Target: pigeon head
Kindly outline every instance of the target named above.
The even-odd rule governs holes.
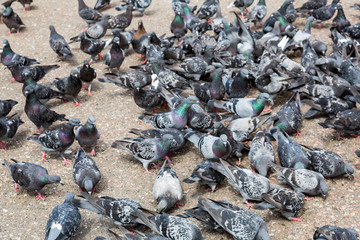
[[[347,175],[348,175],[351,180],[355,179],[354,178],[352,174],[354,173],[354,171],[353,167],[347,164],[344,164],[344,170]]]
[[[35,92],[34,88],[31,86],[26,86],[24,90],[24,93],[25,97],[26,97]]]
[[[80,126],[81,125],[81,121],[77,118],[71,118],[68,123],[73,126]]]
[[[108,21],[110,19],[110,15],[108,14],[104,14],[101,19],[101,21]]]
[[[324,180],[323,179],[320,183],[320,192],[323,199],[326,199],[328,192],[328,186]]]
[[[70,73],[70,76],[77,78],[79,77],[79,73],[77,69],[72,69]]]
[[[84,149],[80,147],[76,153],[75,152],[75,157],[76,159],[80,157],[81,156],[85,156],[86,154],[84,150],[82,150]]]
[[[47,181],[50,183],[59,183],[63,185],[63,181],[62,183],[60,176],[56,175],[49,175]]]
[[[96,118],[94,116],[90,116],[87,121],[87,123],[94,125],[96,121]]]
[[[94,187],[93,182],[90,178],[86,177],[85,177],[83,181],[84,181],[84,187],[87,192],[91,195],[92,191]]]
[[[113,43],[120,44],[120,38],[118,37],[114,37],[113,42]]]
[[[13,10],[11,7],[7,7],[3,13],[3,16],[6,17],[10,16],[12,14]]]
[[[9,45],[9,43],[7,39],[4,39],[3,41],[3,45],[4,47],[8,45]]]
[[[169,142],[174,140],[173,136],[170,134],[165,134],[162,138],[163,140],[168,141],[169,141]]]
[[[22,73],[21,77],[23,78],[21,79],[28,79],[32,77],[32,74],[30,69],[26,68],[25,68]]]
[[[70,193],[72,192],[68,193],[67,194],[65,198],[64,202],[68,202],[72,203],[72,201],[74,198],[74,193]]]
[[[169,209],[176,203],[176,199],[169,197],[165,195],[161,197],[159,203],[158,201],[157,209],[158,213],[161,213],[168,210]]]
[[[55,29],[53,25],[49,25],[50,32],[51,31],[55,31]]]

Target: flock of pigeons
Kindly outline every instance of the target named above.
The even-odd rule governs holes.
[[[110,1],[98,0],[94,8],[87,6],[83,0],[78,0],[78,15],[86,21],[87,28],[68,42],[50,25],[50,46],[62,62],[74,57],[68,44],[80,42],[80,49],[92,57],[82,65],[71,71],[68,77],[56,79],[52,84],[57,90],[37,83],[49,72],[60,65],[34,65],[40,62],[13,52],[8,40],[3,40],[1,62],[11,73],[14,81],[22,83],[26,103],[23,111],[39,131],[28,138],[41,146],[45,162],[47,152],[58,152],[65,163],[69,163],[64,154],[76,139],[80,146],[73,165],[73,180],[81,189],[81,198],[75,198],[73,193],[68,193],[63,204],[57,205],[52,211],[45,229],[45,239],[67,239],[76,234],[81,221],[80,207],[112,220],[124,234],[120,237],[108,229],[109,239],[204,239],[200,229],[190,218],[194,218],[207,228],[220,233],[227,232],[236,239],[270,239],[265,221],[256,212],[231,204],[225,200],[219,201],[199,197],[197,206],[175,216],[165,213],[179,203],[184,196],[180,180],[175,172],[167,163],[171,161],[168,153],[182,149],[187,141],[196,146],[205,160],[195,166],[192,175],[182,181],[188,183],[200,181],[214,190],[225,178],[248,206],[260,210],[271,209],[290,221],[302,221],[295,216],[303,207],[307,196],[320,196],[325,199],[329,190],[325,179],[345,175],[352,181],[354,170],[335,152],[298,144],[290,135],[298,133],[303,118],[312,119],[322,115],[328,117],[320,126],[335,129],[341,137],[351,137],[360,134],[360,110],[355,107],[359,101],[360,73],[358,50],[360,43],[360,25],[351,25],[338,1],[310,0],[295,10],[292,0],[287,0],[262,23],[267,14],[266,1],[261,0],[248,12],[254,0],[236,0],[228,6],[240,9],[242,18],[235,11],[232,23],[222,16],[218,0],[205,0],[198,11],[185,0],[172,0],[174,18],[170,25],[173,37],[159,36],[153,31],[147,31],[140,19],[137,30],[125,31],[132,21],[132,11],[138,11],[143,15],[152,0],[130,0],[116,9],[126,11],[116,16],[101,13],[110,5]],[[101,178],[100,170],[90,155],[94,155],[100,134],[96,126],[96,119],[91,115],[83,126],[77,118],[67,119],[65,114],[58,114],[45,104],[51,99],[72,100],[80,107],[77,97],[86,84],[91,95],[91,83],[96,77],[96,71],[91,65],[105,48],[111,45],[104,60],[109,70],[99,81],[118,85],[132,91],[136,105],[146,110],[140,118],[156,127],[148,130],[129,129],[136,137],[118,140],[112,143],[112,147],[126,151],[141,162],[147,173],[149,165],[166,158],[156,178],[153,189],[154,198],[157,202],[157,213],[143,208],[139,202],[128,198],[97,197],[92,194]],[[63,183],[58,175],[52,175],[42,166],[12,159],[3,163],[18,186],[35,192],[43,199],[40,191],[46,184]],[[0,100],[0,139],[12,138],[23,121],[16,114],[8,115],[18,102],[11,100]],[[313,239],[359,239],[359,233],[353,229],[327,225],[316,229]],[[325,41],[311,41],[311,27],[313,22],[319,23],[330,19],[336,14],[329,31],[333,44],[331,51]],[[13,0],[2,3],[2,20],[7,27],[18,34],[23,23],[11,7]],[[129,46],[144,59],[143,63],[126,72],[119,72]],[[273,117],[265,107],[272,106],[277,97],[291,91],[290,98]],[[271,183],[267,176],[275,171],[280,182],[287,184],[290,188]],[[298,16],[307,18],[304,29],[299,29],[292,24]],[[246,151],[253,170],[243,167],[240,160]],[[255,98],[247,97],[250,87],[256,87],[261,93]],[[65,121],[60,128],[48,130],[55,121]],[[300,64],[288,57],[301,52]],[[113,39],[103,39],[108,29],[112,29]],[[302,103],[311,107],[303,116],[301,110]],[[155,110],[165,105],[169,108],[156,115]],[[143,233],[144,226],[150,227],[153,234]],[[239,159],[238,166],[229,162],[233,158]],[[249,30],[252,21],[256,30]],[[32,1],[20,1],[24,6]],[[275,162],[275,151],[280,161]],[[253,206],[248,201],[260,202]],[[1,142],[2,149],[6,149],[6,144]],[[251,139],[250,147],[244,143]],[[272,139],[277,142],[275,149]]]

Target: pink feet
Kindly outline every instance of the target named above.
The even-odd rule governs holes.
[[[83,105],[79,103],[80,102],[75,101],[75,105],[79,107]]]
[[[14,77],[9,80],[11,81],[15,81],[15,78]]]
[[[296,132],[297,130],[296,135],[297,136],[301,136],[301,134],[298,130],[297,128]]]
[[[0,142],[1,146],[0,144],[0,150],[6,150],[7,146],[7,144],[2,142],[1,140]]]
[[[268,112],[271,111],[271,106],[268,107],[263,110],[264,112]]]
[[[46,163],[47,162],[46,155],[46,153],[44,152],[42,152],[43,156],[42,154],[42,161],[43,159]]]
[[[308,201],[308,200],[312,200],[314,198],[308,197],[303,198]]]
[[[35,197],[39,199],[40,199],[44,201],[46,197],[47,196],[42,195],[38,192],[37,194],[39,194]]]
[[[67,160],[64,156],[63,161],[63,162],[66,166],[66,164],[71,164],[71,161]]]
[[[5,34],[8,35],[12,34],[11,33],[11,31],[9,31]]]
[[[303,220],[302,218],[294,218],[290,221],[298,221],[299,222]]]
[[[173,163],[168,156],[165,156],[166,160],[168,160],[172,165]]]
[[[152,163],[153,167],[156,169],[161,169],[161,167],[160,167],[154,163]]]
[[[99,54],[98,53],[98,57],[100,61],[102,60],[102,56]]]
[[[185,205],[178,202],[176,204],[177,208],[180,208],[181,207]]]
[[[81,90],[84,91],[85,89],[85,84],[82,84],[82,86]]]
[[[19,186],[16,182],[15,184],[15,192],[18,193],[19,191]]]
[[[95,148],[93,148],[90,153],[90,155],[95,156],[96,152],[95,154]]]
[[[239,158],[238,161],[237,165],[240,166],[244,167],[241,162],[241,158]]]
[[[322,27],[321,23],[317,23],[318,28],[321,29],[322,29]]]
[[[21,32],[17,31],[16,35],[20,35],[20,33]]]
[[[149,175],[155,174],[153,172],[149,171],[148,170],[148,169],[145,170],[147,171],[143,172]]]
[[[254,206],[248,202],[245,202],[246,205],[250,208],[252,208]]]

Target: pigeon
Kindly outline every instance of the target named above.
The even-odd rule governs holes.
[[[183,182],[188,183],[193,183],[199,181],[200,181],[204,184],[209,186],[210,187],[212,192],[216,189],[216,186],[222,182],[224,180],[225,176],[220,173],[212,168],[214,162],[210,161],[204,161],[200,163],[194,168],[194,169],[190,177],[187,178],[183,180]]]
[[[252,167],[257,170],[257,172],[261,175],[266,177],[271,163],[275,163],[275,151],[269,137],[266,132],[262,131],[258,131],[252,141],[248,157]]]
[[[135,104],[141,108],[145,109],[146,113],[149,114],[154,113],[157,108],[162,106],[164,103],[164,98],[160,95],[158,90],[154,89],[147,88],[141,87],[139,82],[135,82],[135,87],[133,90],[133,96]]]
[[[40,128],[43,127],[45,131],[46,130],[50,127],[49,126],[57,120],[66,121],[65,114],[59,114],[54,111],[51,110],[46,106],[41,103],[36,95],[34,87],[28,86],[24,89],[24,94],[26,98],[26,101],[25,105],[24,110],[29,119],[34,123],[38,130],[38,134],[40,132]]]
[[[7,67],[11,65],[22,66],[27,66],[35,64],[40,64],[35,59],[31,59],[24,56],[22,56],[12,51],[12,50],[8,41],[9,40],[4,39],[3,42],[3,47],[1,55],[1,61],[3,65]]]
[[[208,102],[208,106],[212,106],[217,108],[226,110],[227,111],[232,112],[236,114],[241,118],[257,116],[262,112],[267,102],[270,102],[271,105],[273,105],[273,102],[269,94],[265,93],[261,93],[257,98],[234,98],[229,101],[225,101],[211,100]]]
[[[135,236],[133,232],[131,232],[121,225],[116,226],[119,228],[124,235],[125,239],[122,238],[113,232],[109,230],[108,231],[109,238],[110,236],[109,231],[112,235],[111,236],[115,236],[118,237],[114,239],[112,238],[109,239],[116,240],[121,240],[119,239],[128,240],[169,240],[169,238],[168,238],[153,234],[140,232],[141,231],[135,230],[136,234]]]
[[[305,201],[305,195],[301,193],[298,193],[290,189],[282,188],[275,188],[269,192],[261,194],[264,201],[254,206],[254,209],[262,210],[269,209],[274,209],[280,212],[282,216],[291,221],[302,221],[302,219],[293,217],[303,208]]]
[[[228,8],[231,7],[236,7],[240,9],[242,15],[244,16],[244,11],[249,12],[247,9],[249,7],[253,4],[254,0],[236,0],[232,2],[231,2],[228,7]]]
[[[98,80],[101,82],[114,83],[114,84],[123,88],[130,89],[134,89],[138,87],[141,88],[151,83],[152,79],[151,80],[151,75],[146,72],[145,72],[138,70],[134,70],[132,71],[128,71],[123,73],[115,74],[108,73],[104,74],[105,78],[99,78]],[[138,85],[135,83],[140,83],[137,87],[134,85]]]
[[[281,181],[290,185],[296,192],[303,193],[313,196],[320,195],[325,199],[328,193],[328,187],[323,176],[319,173],[306,169],[299,169],[293,170],[289,168],[279,166],[275,164],[272,164],[271,168],[272,167],[280,176],[277,178]]]
[[[146,51],[146,49],[149,45],[149,39],[148,34],[144,27],[142,20],[139,20],[138,23],[138,27],[136,32],[131,43],[135,52],[142,55],[145,55]]]
[[[18,102],[14,100],[8,99],[10,100],[0,100],[0,118],[2,118],[8,115],[15,105],[19,103]]]
[[[249,81],[250,74],[248,70],[244,69],[243,69],[239,71],[224,70],[225,73],[222,77],[222,81],[225,91],[226,97],[230,99],[231,98],[242,98],[246,96],[249,92],[250,88]]]
[[[212,167],[228,178],[228,182],[240,193],[243,199],[243,202],[249,206],[253,206],[247,202],[249,200],[260,201],[262,200],[261,196],[263,193],[267,193],[277,185],[275,185],[270,183],[270,180],[263,176],[259,174],[255,173],[248,169],[244,168],[240,168],[232,165],[225,161],[220,158],[220,163],[215,163]]]
[[[308,1],[304,3],[301,7],[296,9],[296,10],[300,11],[301,10],[312,10],[320,8],[326,6],[327,0],[308,0]]]
[[[316,227],[316,230],[313,236],[313,239],[316,240],[336,239],[340,239],[355,240],[359,239],[359,232],[354,229],[350,228],[343,228],[335,226],[327,225],[320,227]]]
[[[276,115],[274,123],[274,127],[279,129],[288,134],[297,133],[295,134],[299,135],[298,129],[299,129],[302,119],[301,106],[300,95],[297,93],[292,96],[280,109],[277,113]]]
[[[86,153],[82,148],[79,148],[75,155],[75,161],[73,167],[73,178],[75,183],[80,187],[82,191],[85,191],[90,194],[94,191],[96,191],[95,188],[96,184],[97,185],[101,178],[101,174],[99,169],[94,160],[89,156]]]
[[[166,134],[159,138],[152,138],[148,139],[138,138],[129,138],[122,140],[117,140],[113,142],[111,147],[128,151],[131,155],[140,161],[148,174],[151,174],[148,170],[148,165],[153,162],[160,159],[166,157],[170,149],[171,142],[175,140],[173,138],[171,134]]]
[[[131,24],[133,16],[132,13],[133,6],[131,4],[126,8],[126,12],[124,13],[119,14],[115,16],[111,16],[108,22],[108,28],[113,29],[117,31],[123,31]]]
[[[25,10],[30,10],[31,6],[30,6],[33,1],[34,0],[16,0],[23,5],[23,12],[27,11]],[[28,5],[27,7],[25,6]]]
[[[71,58],[73,57],[73,53],[72,53],[70,48],[68,44],[62,35],[58,34],[53,25],[49,25],[50,33],[50,38],[49,42],[50,46],[57,55],[58,55],[59,59],[59,60]]]
[[[139,202],[135,200],[127,198],[114,198],[106,196],[100,198],[90,195],[86,192],[81,192],[82,197],[86,198],[86,200],[74,199],[72,201],[73,205],[79,208],[85,209],[96,213],[109,219],[113,221],[118,225],[121,225],[125,227],[135,227],[137,224],[138,226],[137,219],[133,214],[139,209],[142,208]]]
[[[173,216],[165,213],[158,214],[154,216],[143,212],[138,210],[134,215],[139,218],[139,222],[149,227],[153,232],[173,240],[183,239],[194,240],[206,240],[202,236],[201,231],[197,225],[191,221],[177,216]]]
[[[132,128],[129,131],[129,132],[139,136],[139,137],[144,138],[161,138],[165,135],[168,134],[172,135],[174,141],[171,141],[170,146],[170,151],[176,151],[182,149],[186,142],[183,132],[177,129],[172,128],[158,129],[153,129],[143,130]]]
[[[77,106],[81,106],[80,102],[79,104],[76,98],[79,93],[80,92],[82,87],[82,83],[79,76],[79,71],[76,69],[72,69],[69,77],[60,78],[56,78],[56,80],[51,84],[53,85],[62,93],[66,96],[68,96],[72,98],[76,105]]]
[[[177,176],[176,172],[170,167],[165,166],[167,161],[165,161],[156,178],[153,187],[153,196],[157,203],[157,211],[160,213],[168,211],[170,209],[183,198],[183,190],[180,181]]]
[[[100,21],[96,22],[95,24],[90,27],[85,30],[87,31],[81,32],[78,36],[72,37],[71,36],[70,40],[69,44],[80,41],[84,38],[95,39],[99,39],[105,36],[108,26],[108,20],[110,19],[110,15],[106,14],[102,16]]]
[[[69,148],[73,143],[75,139],[74,128],[76,126],[80,126],[80,120],[76,118],[71,118],[68,122],[64,124],[58,129],[48,131],[42,134],[37,134],[27,138],[27,140],[31,140],[41,145],[42,146],[43,160],[46,161],[46,152],[59,152],[63,160],[64,164],[68,163],[72,163],[64,157],[65,150]]]
[[[13,28],[14,29],[15,29],[17,33],[15,34],[18,35],[20,34],[20,28],[25,25],[20,18],[17,13],[16,14],[12,8],[13,7],[7,7],[3,13],[2,16],[2,20],[6,26],[9,30],[7,33],[7,35],[11,34]]]
[[[234,239],[255,239],[270,240],[266,224],[262,218],[258,215],[250,211],[241,208],[231,204],[225,201],[220,201],[208,200],[202,197],[198,197],[198,206],[208,212],[215,221],[226,231],[234,237]]]
[[[331,18],[332,18],[336,11],[337,5],[340,1],[341,0],[332,0],[332,2],[330,5],[321,7],[319,8],[310,10],[308,13],[320,22],[318,23],[319,27],[320,29],[321,27],[321,22],[324,21],[328,20]]]
[[[215,127],[216,122],[221,120],[222,117],[219,114],[215,113],[205,113],[205,111],[198,105],[193,104],[188,114],[188,123],[187,125],[191,128],[198,131],[205,132],[213,131]]]
[[[92,116],[90,116],[87,120],[86,124],[83,125],[77,128],[76,131],[75,135],[77,140],[82,148],[91,148],[91,152],[90,154],[94,156],[95,154],[95,149],[97,142],[100,137],[100,134],[95,124],[96,119]]]
[[[175,38],[180,38],[184,36],[187,32],[186,24],[185,23],[182,15],[178,14],[176,14],[173,20],[170,25],[170,29],[172,33],[173,33]]]
[[[96,10],[93,9],[89,7],[85,4],[83,0],[78,0],[78,13],[80,17],[84,20],[85,20],[88,25],[92,24],[101,20],[102,16],[102,14]]]
[[[284,133],[278,128],[273,128],[271,129],[270,130],[270,134],[274,137],[277,142],[277,151],[280,162],[283,167],[292,168],[296,170],[297,169],[306,169],[309,163],[309,161],[308,157],[306,153],[297,142],[285,133],[285,136]]]
[[[174,88],[187,89],[189,85],[188,81],[183,77],[177,74],[173,71],[165,67],[161,64],[157,64],[157,62],[156,61],[152,61],[151,67],[152,67],[153,74],[152,76],[154,77],[153,82],[155,85],[155,82],[159,82],[163,88],[173,89]]]
[[[11,163],[5,159],[3,164],[7,169],[11,175],[11,176],[15,182],[15,189],[17,193],[20,186],[26,190],[35,191],[38,198],[44,200],[46,196],[40,195],[40,191],[45,185],[54,183],[58,183],[63,184],[59,175],[49,175],[47,169],[39,165],[27,162],[19,162],[13,159],[10,159],[15,163]]]
[[[117,71],[120,71],[120,67],[123,62],[125,58],[125,52],[120,46],[120,40],[119,38],[115,36],[113,40],[112,46],[111,48],[107,53],[104,62],[108,67],[109,68],[109,72],[112,73],[112,69],[117,67]]]
[[[348,164],[345,164],[344,160],[336,153],[331,151],[318,148],[313,148],[306,146],[304,146],[308,149],[307,154],[309,158],[310,162],[310,166],[317,172],[321,173],[325,178],[332,178],[346,174],[352,181],[354,179],[353,175],[354,171],[353,167]]]
[[[348,110],[342,111],[336,114],[336,116],[332,118],[327,119],[323,122],[319,122],[318,124],[324,128],[332,128],[336,130],[339,134],[339,137],[346,136],[356,135],[360,132],[360,128],[358,124],[358,123],[360,116],[360,110],[356,109],[350,109]]]
[[[26,66],[22,66],[12,65],[8,66],[9,69],[13,77],[14,78],[10,80],[14,80],[21,83],[24,83],[24,78],[23,74],[26,70],[28,72],[27,76],[24,77],[28,78],[30,76],[33,81],[37,82],[43,78],[47,73],[60,67],[60,66],[56,64],[54,65],[46,65]]]
[[[303,46],[303,54],[301,58],[301,64],[305,69],[306,72],[312,75],[315,75],[316,73],[314,69],[315,64],[318,59],[317,55],[315,51],[311,45],[309,41],[309,39],[306,39],[302,42]]]
[[[216,137],[211,135],[205,134],[199,134],[194,131],[190,128],[188,128],[184,136],[187,140],[193,143],[200,151],[205,159],[212,160],[223,158],[226,159],[229,157],[232,150],[231,145],[226,135],[221,135],[220,137]]]
[[[83,66],[78,67],[77,69],[79,73],[79,77],[83,84],[82,90],[83,89],[85,89],[85,85],[88,85],[88,95],[91,95],[91,89],[92,81],[96,78],[97,74],[96,73],[96,69],[92,68],[89,64],[89,63],[84,62]]]
[[[20,125],[21,126],[24,122],[19,118],[21,117],[13,118],[16,114],[13,114],[13,115],[2,118],[0,118],[0,139],[5,138],[13,138],[15,135]],[[7,145],[0,141],[0,144],[2,144],[0,149],[6,149]]]
[[[108,46],[109,46],[112,41],[112,39],[107,40],[95,39],[89,39],[85,37],[82,37],[81,40],[80,45],[80,49],[85,53],[90,55],[91,57],[89,63],[89,65],[91,65],[97,55],[101,61],[101,57],[102,58],[100,54],[102,50],[103,50]]]
[[[253,7],[250,12],[248,18],[247,22],[253,22],[255,27],[259,21],[260,24],[261,22],[266,15],[267,13],[267,9],[266,5],[265,0],[259,0],[258,4]]]
[[[338,13],[334,19],[333,19],[332,23],[332,27],[335,28],[336,28],[337,31],[342,32],[342,30],[346,27],[351,26],[351,24],[347,19],[344,12],[343,7],[341,5],[337,5],[337,9],[336,7]]]
[[[112,6],[110,4],[111,0],[97,0],[97,1],[94,7],[95,10],[103,10],[107,8],[112,8]]]
[[[76,234],[81,222],[81,215],[78,209],[72,202],[74,199],[74,193],[68,193],[65,198],[64,203],[55,206],[51,212],[47,223],[46,228],[45,240],[62,239],[69,239]]]
[[[227,125],[227,129],[231,131],[233,136],[234,140],[239,141],[244,141],[247,139],[249,139],[249,135],[253,132],[265,122],[267,121],[268,117],[265,115],[261,115],[257,117],[238,118],[233,120]]]
[[[217,12],[217,8],[219,5],[219,1],[217,0],[205,0],[201,6],[196,14],[196,18],[197,17],[201,19],[205,19],[208,20]]]
[[[144,11],[151,5],[152,1],[153,0],[124,0],[125,4],[123,4],[115,8],[116,10],[120,11],[127,8],[129,5],[133,5],[133,11],[137,11],[141,13],[142,16],[145,16]]]
[[[162,113],[160,113],[156,115],[148,117],[149,116],[140,116],[139,119],[152,124],[154,127],[159,128],[175,128],[180,130],[184,128],[187,123],[188,117],[188,112],[192,104],[198,103],[197,102],[195,98],[191,96],[186,99],[174,109],[170,112]]]

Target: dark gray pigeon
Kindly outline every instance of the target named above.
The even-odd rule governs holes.
[[[76,131],[75,135],[77,140],[78,140],[79,144],[82,148],[91,148],[91,150],[90,154],[94,156],[95,154],[95,149],[97,142],[100,137],[100,134],[95,124],[96,120],[95,117],[91,116],[87,119],[87,123],[77,128]]]
[[[128,71],[123,73],[115,74],[108,73],[104,74],[105,78],[100,78],[98,79],[100,82],[113,83],[116,85],[126,89],[134,89],[136,88],[135,83],[137,82],[139,83],[138,87],[141,88],[151,83],[152,79],[150,74],[146,72],[137,70],[132,70],[134,71]]]
[[[200,134],[194,131],[190,128],[189,128],[184,131],[186,132],[184,136],[187,140],[193,143],[200,151],[206,160],[207,159],[218,159],[222,158],[226,159],[229,157],[232,150],[230,142],[229,143],[228,138],[226,135],[222,135],[219,137],[214,136],[202,133]]]
[[[69,44],[80,41],[83,37],[91,39],[99,39],[105,36],[107,30],[108,24],[108,20],[110,19],[110,15],[106,14],[101,17],[101,21],[97,22],[86,30],[87,31],[82,32],[77,36],[70,38],[70,40]]]
[[[89,156],[86,153],[82,148],[79,148],[79,149],[75,155],[75,161],[73,167],[73,178],[75,183],[80,187],[82,191],[86,191],[90,194],[94,191],[96,191],[95,186],[97,185],[101,178],[101,174],[99,169],[94,160]]]
[[[56,78],[56,80],[51,84],[53,85],[62,93],[66,96],[67,96],[71,97],[73,101],[74,101],[76,106],[81,106],[81,105],[77,100],[77,96],[81,90],[82,86],[82,83],[79,76],[79,71],[76,69],[72,69],[70,73],[70,76],[62,78]]]
[[[219,5],[219,1],[217,0],[205,0],[201,6],[200,7],[197,13],[196,12],[196,17],[201,18],[199,19],[204,19],[208,20],[209,19],[217,12],[217,9]]]
[[[15,189],[17,193],[20,186],[26,190],[35,191],[38,198],[44,200],[46,196],[40,195],[40,191],[45,185],[54,183],[58,183],[63,184],[60,177],[57,175],[49,175],[47,169],[39,165],[27,162],[18,162],[14,159],[10,159],[15,163],[10,163],[5,159],[3,163],[11,175],[11,176],[15,182]]]
[[[256,98],[234,98],[229,101],[223,101],[211,100],[208,102],[208,106],[212,106],[221,109],[237,114],[241,118],[257,116],[263,111],[267,102],[271,102],[270,103],[272,106],[273,102],[268,93],[262,93]]]
[[[303,43],[303,54],[301,58],[301,64],[305,69],[306,72],[312,75],[314,75],[316,74],[316,70],[314,69],[316,61],[318,60],[318,57],[315,51],[311,45],[309,39],[305,39],[307,40],[303,40],[302,45]]]
[[[145,109],[146,113],[147,114],[151,114],[162,107],[164,103],[164,98],[162,97],[157,89],[146,88],[144,87],[140,87],[140,82],[135,82],[135,87],[133,90],[133,96],[135,104],[139,107]]]
[[[66,121],[65,114],[59,114],[49,109],[48,107],[41,103],[36,95],[35,90],[32,86],[27,86],[24,90],[24,94],[26,98],[26,101],[24,109],[25,112],[28,117],[35,125],[37,128],[39,134],[41,126],[45,130],[47,130],[51,124],[52,125],[55,121],[61,120],[62,121]]]
[[[191,176],[183,180],[183,182],[188,183],[193,183],[199,181],[200,181],[204,184],[208,185],[211,189],[213,191],[215,190],[217,185],[221,183],[224,180],[225,176],[220,173],[212,168],[214,162],[210,161],[203,161],[196,166],[191,175]]]
[[[197,225],[191,221],[180,217],[174,216],[164,213],[158,214],[154,216],[149,214],[147,214],[138,210],[135,214],[139,219],[139,222],[149,227],[153,232],[173,240],[183,239],[190,240],[202,240],[206,239],[202,237],[201,231]]]
[[[309,10],[321,8],[321,7],[326,6],[327,0],[308,0],[308,1],[304,3],[301,7],[296,9],[297,10]]]
[[[266,16],[267,12],[267,8],[265,0],[259,0],[258,4],[253,7],[250,12],[248,18],[247,22],[253,22],[256,29],[256,27],[257,23],[261,23],[264,17]]]
[[[139,138],[129,138],[121,140],[117,140],[113,142],[111,147],[123,150],[125,150],[130,153],[130,154],[141,162],[147,173],[152,173],[148,171],[148,165],[153,162],[160,159],[166,157],[170,149],[171,142],[175,140],[173,138],[171,134],[166,134],[160,138],[151,138],[147,139]]]
[[[94,60],[97,55],[101,61],[102,57],[101,54],[100,56],[101,51],[111,44],[112,40],[112,39],[105,40],[99,39],[90,39],[82,36],[80,44],[80,49],[85,53],[90,55],[91,57],[89,61],[89,65],[91,65]]]
[[[139,136],[139,137],[146,138],[162,138],[164,135],[168,134],[172,135],[174,141],[171,141],[170,146],[170,151],[175,151],[179,150],[184,146],[186,142],[183,132],[177,129],[172,128],[166,129],[153,129],[143,130],[132,128],[128,131],[130,132]]]
[[[89,85],[87,86],[88,90],[88,95],[91,95],[91,88],[92,82],[96,77],[97,76],[96,69],[92,68],[88,63],[84,63],[83,66],[81,66],[77,68],[79,72],[79,77],[83,84],[82,90],[83,89],[85,89],[85,85]]]
[[[283,167],[291,168],[296,169],[306,169],[309,163],[309,161],[308,157],[306,153],[296,141],[289,136],[287,135],[285,136],[283,132],[278,128],[271,128],[270,132],[277,142],[277,151],[280,162]]]
[[[332,3],[326,6],[321,7],[316,9],[309,10],[308,13],[310,15],[314,17],[319,21],[318,26],[319,24],[319,28],[321,28],[321,22],[324,21],[328,20],[332,18],[336,11],[337,5],[340,1],[341,0],[332,0]]]
[[[3,139],[13,138],[15,135],[20,125],[21,126],[24,122],[19,118],[21,117],[14,118],[12,117],[16,115],[15,113],[14,115],[2,118],[0,118],[0,140]],[[0,149],[5,149],[6,151],[7,144],[1,141],[0,142]]]
[[[349,240],[358,240],[359,238],[359,232],[354,229],[350,228],[341,228],[336,226],[326,225],[321,227],[316,227],[316,230],[313,236],[313,240],[335,240],[339,239],[340,240],[344,239]]]
[[[8,115],[13,108],[18,102],[14,100],[8,99],[10,100],[0,100],[0,118],[2,118]]]
[[[111,16],[108,22],[108,27],[112,29],[114,30],[112,31],[123,31],[131,24],[133,16],[132,13],[133,6],[131,5],[130,5],[126,8],[126,12],[119,14],[115,16]]]
[[[72,201],[74,206],[94,212],[109,219],[113,221],[118,225],[121,225],[125,227],[134,227],[139,224],[137,222],[137,217],[134,216],[135,211],[136,211],[142,207],[138,201],[127,198],[114,198],[106,196],[102,197],[96,197],[85,192],[81,192],[82,197],[86,198],[86,200],[74,199]]]
[[[50,46],[53,50],[58,56],[60,61],[63,59],[71,58],[74,56],[73,55],[70,48],[68,44],[62,35],[58,34],[53,25],[51,25],[49,26],[50,32],[50,38],[49,42]]]
[[[166,160],[163,165],[158,174],[155,180],[153,187],[153,196],[157,203],[157,211],[160,213],[165,212],[175,206],[178,202],[182,200],[183,196],[183,191],[180,180],[179,180],[175,171],[170,167],[165,167],[167,160]]]
[[[48,131],[44,133],[39,135],[38,134],[27,138],[29,140],[31,140],[41,145],[42,147],[43,155],[42,159],[46,161],[46,152],[59,152],[63,160],[64,164],[68,163],[72,163],[64,157],[64,151],[72,145],[75,139],[74,127],[80,125],[80,120],[76,118],[72,118],[66,123],[62,125],[59,129]]]
[[[7,33],[7,35],[11,34],[11,33],[13,29],[16,30],[16,35],[19,35],[20,33],[20,28],[25,25],[22,21],[18,14],[14,12],[14,10],[9,5],[2,14],[2,20],[3,22],[9,30]]]
[[[31,59],[27,57],[19,55],[12,50],[8,41],[9,40],[4,39],[3,42],[3,48],[1,54],[1,62],[4,66],[8,67],[12,65],[21,66],[27,66],[35,64],[40,64],[35,59]]]
[[[72,202],[74,199],[74,193],[68,193],[65,198],[64,203],[55,206],[49,216],[48,223],[47,221],[46,229],[45,240],[65,239],[69,239],[75,235],[81,222],[81,215],[77,207],[74,206]]]
[[[96,10],[93,9],[89,7],[85,4],[83,0],[78,0],[78,13],[80,17],[84,20],[85,20],[88,25],[92,24],[101,20],[102,16],[102,14]]]
[[[304,202],[305,195],[301,193],[298,193],[290,189],[282,188],[276,188],[267,193],[263,193],[262,197],[264,201],[254,206],[254,209],[262,210],[269,209],[279,211],[282,216],[291,221],[302,221],[303,219],[294,217],[302,208],[304,206],[305,200]]]
[[[103,10],[108,8],[112,8],[112,6],[110,4],[111,0],[97,0],[97,1],[94,7],[95,10]]]
[[[310,162],[310,166],[317,172],[321,173],[325,178],[331,178],[339,176],[346,174],[348,178],[352,180],[354,179],[353,175],[354,171],[353,167],[345,163],[341,156],[336,153],[331,151],[318,148],[313,148],[306,146],[304,146],[308,149],[307,154],[309,158]]]
[[[283,182],[289,184],[296,192],[303,193],[313,196],[320,195],[325,199],[327,195],[328,191],[328,187],[323,176],[319,173],[306,169],[299,169],[293,170],[289,168],[281,167],[273,163],[272,167],[276,172],[280,174],[278,179]]]
[[[37,82],[43,78],[47,73],[60,67],[59,65],[43,65],[29,66],[25,66],[9,65],[8,67],[13,77],[11,80],[14,80],[18,82],[23,83],[24,78],[23,80],[22,76],[24,71],[26,70],[30,72],[31,77],[33,81]]]
[[[112,46],[110,50],[107,53],[105,57],[104,63],[108,66],[110,74],[111,72],[112,74],[112,69],[115,68],[117,68],[118,73],[120,71],[120,67],[123,62],[125,58],[125,52],[120,46],[120,40],[119,38],[115,36],[112,42]]]
[[[271,164],[271,163],[275,163],[275,153],[274,148],[269,137],[266,132],[262,131],[258,131],[252,141],[250,149],[248,156],[250,162],[253,168],[261,175],[266,177]]]
[[[255,239],[270,240],[266,224],[262,218],[258,215],[250,211],[241,208],[231,204],[225,201],[210,201],[204,198],[199,197],[198,202],[198,206],[208,212],[215,221],[226,231],[234,237],[234,239]]]
[[[276,187],[275,185],[270,183],[270,180],[263,176],[259,174],[255,173],[248,169],[234,166],[225,161],[221,159],[220,160],[221,163],[214,163],[213,168],[228,178],[228,182],[240,193],[243,199],[243,202],[249,206],[253,206],[247,200],[261,201],[262,199],[261,195],[264,193],[267,193],[272,189]]]

